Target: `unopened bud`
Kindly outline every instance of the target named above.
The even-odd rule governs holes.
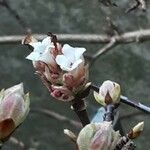
[[[64,129],[64,134],[68,136],[72,141],[76,142],[77,137],[76,136],[73,132],[67,129]]]
[[[121,91],[120,86],[118,83],[108,80],[104,82],[103,83],[100,87],[99,89],[99,93],[95,92],[94,91],[94,96],[97,102],[104,106],[110,104],[116,104],[120,102],[120,95]]]
[[[143,130],[144,126],[144,122],[142,122],[138,123],[135,127],[134,125],[133,129],[128,133],[128,137],[131,139],[137,138],[141,133]]]
[[[29,94],[24,94],[23,84],[22,83],[7,89],[0,92],[0,141],[2,142],[6,140],[7,140],[14,130],[23,122],[27,115],[29,111],[29,106],[30,102],[29,98]]]
[[[85,126],[80,132],[77,139],[77,145],[78,143],[79,150],[110,150],[114,150],[115,146],[116,146],[118,141],[120,137],[120,135],[118,131],[117,132],[113,130],[111,123],[112,122],[104,122],[100,123],[92,123]]]

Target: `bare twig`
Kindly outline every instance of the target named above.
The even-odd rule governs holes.
[[[110,17],[106,17],[106,22],[107,20],[108,27],[105,27],[106,33],[111,36],[118,35],[120,35],[122,33],[120,29],[118,27],[114,22],[115,21],[112,21]]]
[[[92,56],[92,61],[91,62],[93,63],[95,61],[103,54],[114,47],[115,47],[116,43],[116,41],[113,37],[110,42],[111,43],[109,43],[99,50],[97,51],[99,52],[95,52],[97,53]]]
[[[150,108],[149,107],[144,105],[139,102],[138,102],[128,99],[128,97],[121,95],[120,99],[121,97],[121,102],[129,105],[142,111],[146,113],[149,113],[150,115]]]
[[[146,11],[146,4],[145,0],[135,0],[136,3],[132,6],[130,7],[132,8],[130,8],[126,11],[127,13],[139,8],[140,9],[143,11]]]
[[[125,96],[121,95],[120,98],[120,100],[121,102],[133,107],[146,113],[150,114],[150,107],[144,105],[140,103],[138,103],[134,101],[129,99]],[[91,89],[97,92],[99,92],[99,87],[95,86],[96,85],[91,85]]]
[[[17,11],[12,8],[8,1],[9,0],[0,0],[0,5],[6,8],[11,15],[16,19],[21,26],[21,27],[27,31],[30,31],[30,29],[27,24],[21,17]]]
[[[67,117],[53,111],[46,109],[39,108],[35,108],[30,111],[33,113],[37,113],[42,114],[55,119],[59,121],[69,123],[69,124],[78,128],[81,128],[81,124],[79,122],[72,120],[69,118],[67,118]]]
[[[108,7],[109,6],[117,6],[117,4],[113,2],[111,1],[113,0],[99,0],[99,2]]]

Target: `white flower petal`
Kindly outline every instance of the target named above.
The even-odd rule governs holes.
[[[62,51],[63,55],[59,55],[59,61],[60,62],[56,61],[58,65],[60,65],[61,68],[66,71],[71,71],[78,67],[79,64],[82,63],[83,59],[81,58],[83,58],[82,54],[87,50],[84,48],[76,48],[69,46],[71,45],[65,44],[62,49]]]
[[[41,55],[37,52],[32,52],[25,58],[33,61],[35,61],[39,60],[40,56]]]
[[[38,43],[33,43],[29,44],[35,49],[33,50],[34,52],[43,53],[46,48],[46,46],[41,44],[41,42],[36,42]]]
[[[74,48],[67,44],[65,44],[62,49],[62,52],[65,56],[70,62],[74,63],[75,59],[75,48]]]
[[[82,59],[79,59],[75,62],[74,62],[69,71],[71,71],[78,67],[79,64],[82,63]]]
[[[70,62],[69,62],[67,58],[66,60],[66,57],[62,55],[57,55],[56,59],[56,63],[59,65],[62,70],[68,71],[68,69],[70,66]]]
[[[54,44],[52,43],[50,37],[49,36],[47,37],[44,39],[43,38],[42,44],[43,46],[51,48],[55,48]]]
[[[81,57],[86,50],[85,48],[76,48],[75,54],[75,58],[76,60],[80,58],[81,58]]]
[[[52,60],[52,55],[51,57],[50,50],[48,49],[40,56],[39,60],[46,63],[46,64],[50,64]]]
[[[32,42],[28,44],[31,45],[34,49],[40,46],[41,44],[41,42]]]
[[[47,46],[51,44],[51,40],[49,36],[45,38],[44,38],[42,42],[42,46],[43,45]]]

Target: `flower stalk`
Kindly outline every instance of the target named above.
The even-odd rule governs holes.
[[[114,114],[115,106],[111,104],[109,106],[108,104],[105,108],[106,112],[104,116],[104,121],[109,121],[107,122],[112,121],[114,120]]]
[[[74,99],[72,102],[71,109],[74,110],[74,111],[78,117],[80,121],[81,122],[83,127],[88,124],[90,123],[90,122],[87,112],[85,103],[83,99]]]

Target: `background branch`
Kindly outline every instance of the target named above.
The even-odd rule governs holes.
[[[106,52],[114,47],[115,47],[116,43],[115,45],[116,41],[113,37],[112,40],[109,42],[111,43],[109,43],[95,53],[92,57],[91,63],[95,62],[100,56]]]
[[[42,114],[46,116],[50,117],[62,122],[69,123],[71,125],[76,127],[77,128],[81,128],[82,127],[81,123],[70,119],[71,118],[67,118],[67,117],[53,111],[46,109],[38,108],[35,108],[31,109],[32,114],[33,113],[37,113]]]
[[[15,18],[22,28],[26,30],[24,31],[30,32],[30,29],[27,24],[21,17],[17,11],[10,6],[12,5],[10,5],[8,0],[0,0],[0,5],[6,8],[10,14],[11,15]]]
[[[132,11],[138,9],[138,8],[144,11],[146,11],[146,4],[145,0],[135,0],[136,3],[132,6],[130,7],[132,8],[130,8],[126,11],[127,13]]]
[[[10,137],[9,141],[14,144],[17,145],[22,149],[20,150],[28,150],[27,145],[24,144],[23,141],[18,140],[16,137]]]
[[[143,30],[139,30],[128,32],[126,32],[122,34],[118,35],[110,36],[106,34],[56,34],[58,39],[58,41],[63,42],[71,42],[88,43],[110,43],[112,40],[113,39],[115,40],[116,44],[128,44],[128,43],[144,41],[150,40],[150,29],[147,29]],[[13,35],[9,36],[0,36],[0,44],[9,44],[7,43],[16,44],[21,43],[21,40],[26,36],[24,35]],[[33,36],[39,40],[42,40],[45,36],[46,38],[46,34],[33,34]]]

